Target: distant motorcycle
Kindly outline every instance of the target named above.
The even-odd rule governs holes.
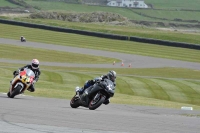
[[[108,79],[103,79],[105,80],[101,81],[86,89],[85,90],[82,95],[78,96],[77,95],[77,94],[72,98],[70,102],[70,106],[73,108],[79,108],[77,107],[82,106],[91,109],[89,110],[94,110],[98,108],[105,100],[109,99],[109,98],[114,96],[115,89],[114,85],[112,81]]]
[[[35,75],[33,71],[30,69],[26,68],[22,71],[19,71],[19,74],[17,76],[16,75],[12,81],[10,86],[9,91],[7,94],[8,97],[13,98],[17,95],[22,93],[27,89],[28,89],[33,82],[35,77]]]
[[[26,42],[26,40],[23,36],[20,38],[21,42]]]

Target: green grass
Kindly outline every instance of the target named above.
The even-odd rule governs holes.
[[[200,21],[200,12],[196,12],[184,11],[176,11],[160,10],[154,10],[150,9],[144,10],[131,9],[134,11],[138,13],[144,14],[150,16],[150,17],[163,18],[170,20],[178,19],[187,20],[196,20]]]
[[[5,0],[0,0],[0,7],[7,7],[5,6],[12,7],[20,7],[20,6],[13,4]]]
[[[200,57],[199,50],[195,50],[182,48],[169,47],[165,46],[155,45],[149,44],[139,43],[128,41],[123,41],[107,39],[100,38],[87,36],[72,34],[57,32],[50,31],[38,29],[21,27],[19,26],[14,26],[2,24],[0,24],[0,30],[1,28],[0,37],[4,38],[19,39],[19,36],[23,35],[29,40],[27,41],[40,42],[68,46],[81,47],[95,49],[105,50],[110,51],[114,51],[124,53],[135,54],[149,56],[165,58],[181,60],[195,62],[200,62]]]
[[[200,1],[198,0],[191,0],[193,1],[189,0],[146,0],[145,3],[150,4],[151,4],[155,7],[153,8],[162,9],[187,9],[196,10],[200,10],[199,4],[200,6]]]
[[[165,75],[162,77],[154,77],[154,72],[158,69],[113,69],[118,72],[117,83],[116,94],[111,100],[111,102],[116,103],[124,104],[145,105],[158,106],[162,107],[175,108],[181,108],[181,106],[191,106],[195,109],[200,109],[200,71],[193,72],[195,71],[188,69],[163,68],[158,70],[160,75]],[[107,73],[108,69],[82,68],[53,67],[41,66],[42,73],[40,79],[36,85],[36,93],[25,92],[25,94],[30,95],[44,97],[49,97],[70,99],[74,94],[74,88],[77,86],[82,86],[86,80],[99,76],[103,74]],[[0,68],[0,84],[1,82],[0,92],[7,92],[9,81],[11,80],[13,71],[23,65],[18,64],[0,63],[1,67]],[[185,79],[178,79],[183,76],[181,75],[185,75]],[[167,74],[170,70],[171,75]],[[144,77],[150,75],[152,77]],[[152,70],[151,74],[148,73]],[[167,80],[164,76],[168,77]],[[129,76],[126,75],[128,72]],[[138,77],[142,75],[143,77]],[[196,83],[192,82],[195,81]]]
[[[149,38],[153,38],[162,40],[166,40],[178,42],[184,42],[189,43],[200,44],[200,33],[187,33],[171,31],[156,30],[156,29],[142,27],[128,26],[118,26],[103,24],[96,24],[86,23],[70,22],[55,20],[36,19],[18,18],[14,18],[14,20],[19,21],[27,22],[32,23],[43,24],[52,26],[56,26],[70,28],[75,29],[92,31],[99,32],[117,34],[131,36],[135,36]]]
[[[103,57],[97,56],[93,56],[82,54],[73,53],[56,51],[52,50],[47,50],[36,48],[24,47],[11,45],[5,44],[0,44],[0,58],[11,59],[26,60],[30,61],[32,58],[36,58],[40,60],[41,61],[55,62],[74,63],[85,63],[92,64],[101,63],[99,64],[111,63],[114,61],[119,61],[117,62],[121,61],[117,59]]]

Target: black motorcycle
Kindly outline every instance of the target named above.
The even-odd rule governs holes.
[[[104,101],[109,99],[109,98],[114,96],[115,88],[115,87],[112,81],[108,79],[103,79],[105,80],[101,81],[86,89],[84,91],[82,95],[77,95],[77,92],[76,95],[71,99],[70,104],[70,106],[73,108],[79,108],[77,107],[82,106],[91,109],[89,110],[94,110],[100,106]]]

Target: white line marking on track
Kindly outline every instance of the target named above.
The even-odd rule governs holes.
[[[33,96],[26,95],[22,94],[21,94],[17,96],[22,96],[33,97]],[[6,93],[0,93],[6,95],[8,94]]]

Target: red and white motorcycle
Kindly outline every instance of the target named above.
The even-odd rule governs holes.
[[[20,71],[18,75],[14,77],[14,78],[11,83],[9,90],[9,92],[7,94],[8,97],[13,98],[17,95],[21,94],[22,93],[27,89],[29,88],[32,83],[33,85],[33,83],[35,76],[34,72],[30,69],[26,68],[22,71]]]

